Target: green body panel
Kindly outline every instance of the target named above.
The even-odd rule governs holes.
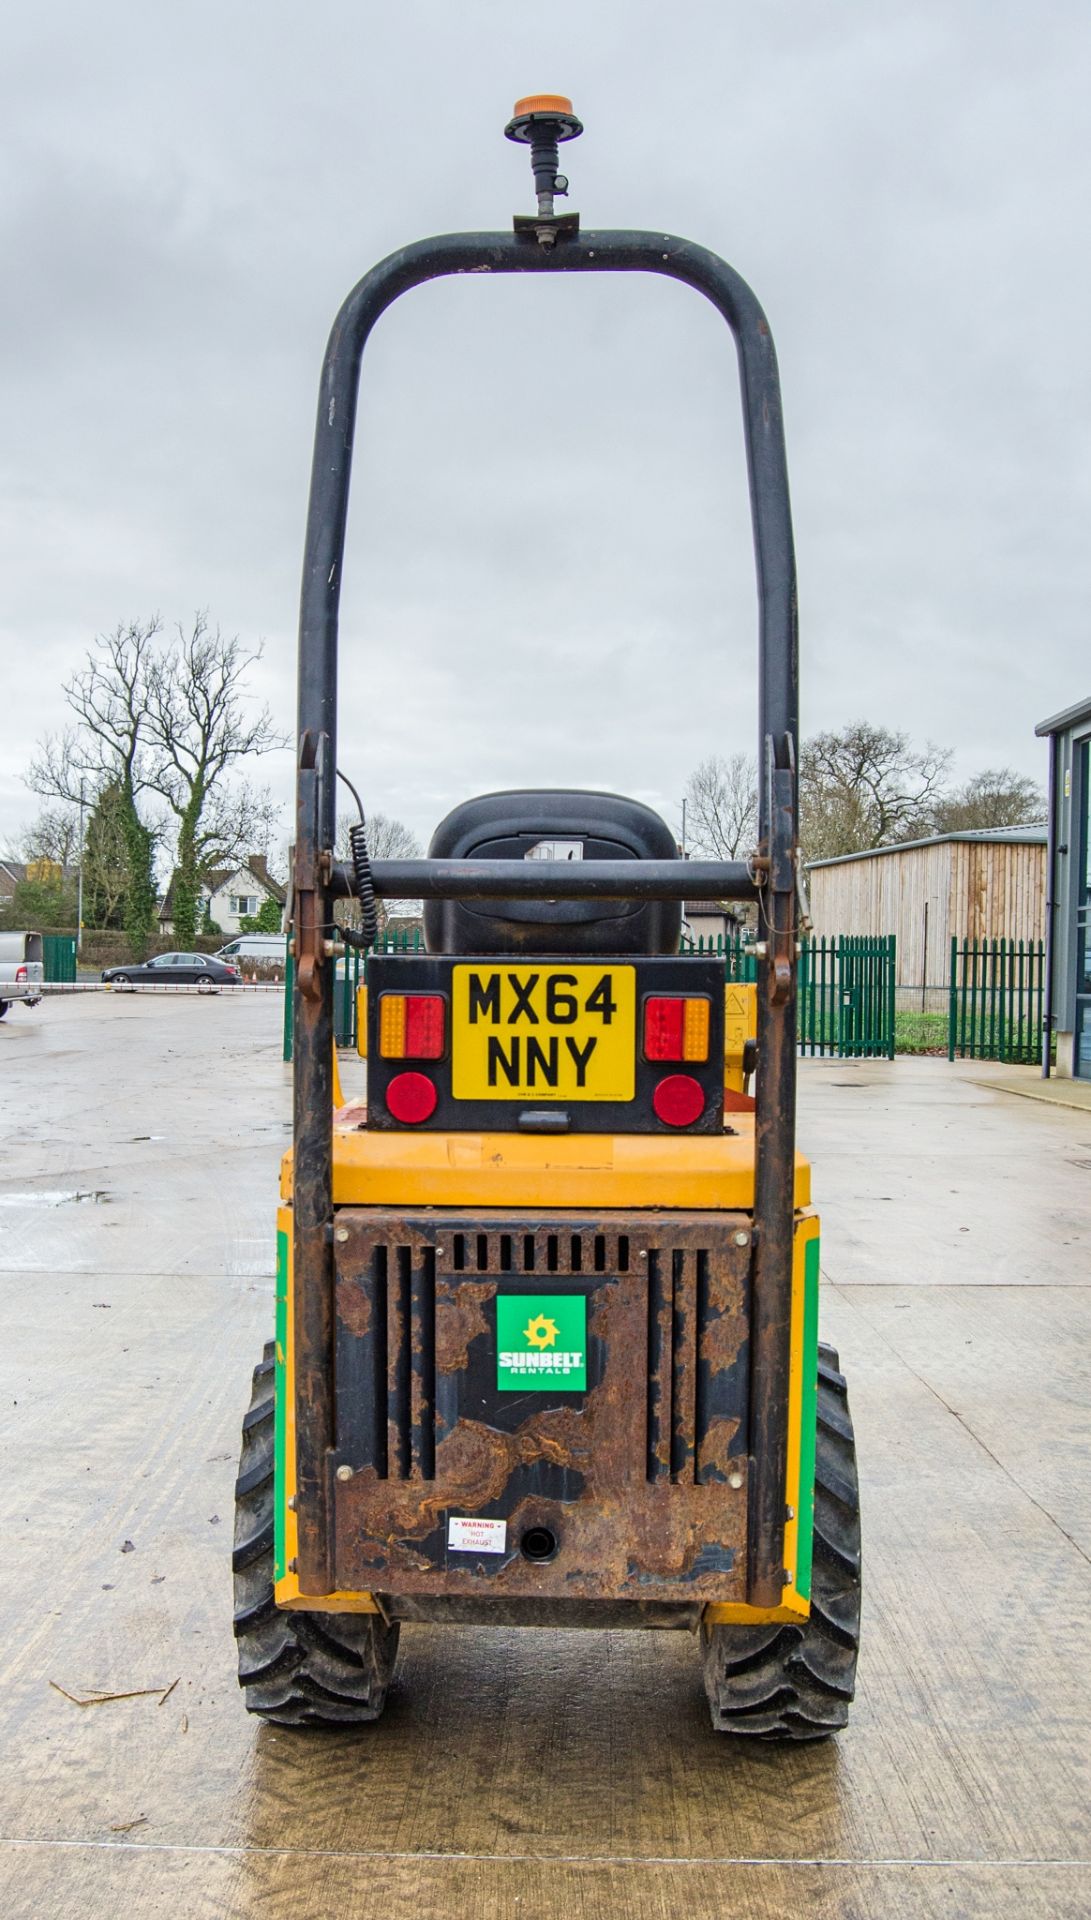
[[[799,1514],[796,1590],[804,1598],[810,1598],[812,1569],[816,1440],[820,1245],[817,1237],[807,1242],[804,1252],[804,1310],[802,1352],[803,1369],[800,1444]]]
[[[285,1482],[286,1442],[285,1397],[285,1357],[287,1333],[289,1244],[287,1233],[278,1230],[277,1243],[275,1328],[275,1429],[274,1478],[274,1579],[281,1580],[286,1573],[282,1495]]]

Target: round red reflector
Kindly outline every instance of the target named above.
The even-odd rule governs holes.
[[[676,1074],[665,1077],[656,1085],[653,1095],[653,1108],[658,1118],[667,1125],[680,1127],[692,1125],[703,1113],[705,1106],[705,1094],[699,1082],[690,1075]]]
[[[393,1077],[386,1088],[386,1104],[393,1118],[402,1124],[418,1124],[430,1118],[436,1108],[438,1096],[436,1086],[426,1075],[415,1072],[402,1072]]]

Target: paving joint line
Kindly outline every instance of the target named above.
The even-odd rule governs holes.
[[[430,1849],[335,1848],[277,1846],[242,1843],[213,1843],[14,1836],[0,1839],[0,1846],[22,1850],[36,1847],[173,1854],[183,1853],[241,1858],[251,1856],[297,1859],[355,1859],[373,1861],[552,1866],[659,1867],[893,1868],[950,1870],[960,1868],[1086,1870],[1091,1860],[1062,1856],[974,1856],[962,1857],[892,1856],[782,1856],[496,1853]]]

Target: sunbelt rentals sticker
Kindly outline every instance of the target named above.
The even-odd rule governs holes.
[[[582,1295],[548,1296],[498,1296],[497,1301],[497,1385],[499,1390],[551,1390],[578,1391],[586,1388],[586,1298]]]

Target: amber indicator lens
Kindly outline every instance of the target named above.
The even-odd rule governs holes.
[[[446,1004],[444,995],[384,993],[379,999],[379,1050],[381,1057],[388,1059],[439,1060],[445,1049]]]
[[[644,1053],[647,1060],[701,1062],[707,1060],[709,1051],[710,1003],[707,996],[652,996],[645,1001],[644,1020]]]

